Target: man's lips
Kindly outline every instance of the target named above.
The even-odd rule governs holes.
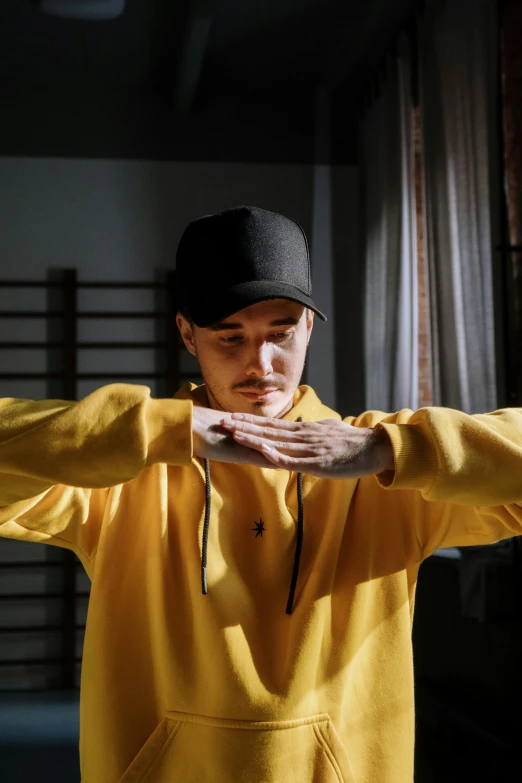
[[[271,399],[279,389],[265,389],[257,391],[253,390],[239,390],[239,393],[248,399],[252,401],[262,401]]]

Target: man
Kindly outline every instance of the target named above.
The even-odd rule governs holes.
[[[182,388],[171,400],[153,400],[145,387],[119,384],[102,388],[80,402],[4,400],[0,409],[1,531],[4,536],[65,546],[77,552],[92,580],[83,662],[81,704],[81,762],[83,783],[237,783],[407,783],[412,781],[414,727],[411,628],[418,565],[438,547],[488,543],[522,533],[522,415],[517,409],[474,416],[437,408],[386,414],[372,411],[345,421],[322,405],[311,388],[298,385],[317,307],[311,297],[308,252],[304,233],[294,221],[264,210],[242,207],[192,222],[181,239],[177,259],[180,305],[178,323],[185,345],[199,360],[206,386]]]

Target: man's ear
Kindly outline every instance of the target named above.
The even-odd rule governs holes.
[[[181,335],[183,341],[188,351],[194,356],[196,356],[196,351],[194,339],[193,327],[191,323],[182,313],[178,312],[176,318],[176,323]]]
[[[309,343],[311,336],[314,320],[315,313],[309,308],[307,308],[306,316],[307,334],[307,344]]]

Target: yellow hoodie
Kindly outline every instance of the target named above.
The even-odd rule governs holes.
[[[84,649],[81,694],[81,763],[83,783],[409,783],[413,778],[414,705],[411,630],[416,580],[420,563],[438,547],[487,543],[522,533],[522,410],[509,409],[474,417],[440,407],[388,414],[370,411],[347,423],[367,427],[382,422],[393,442],[396,472],[352,481],[303,478],[304,538],[292,614],[285,612],[296,547],[297,475],[281,471],[213,462],[210,467],[210,503],[206,502],[205,471],[191,449],[191,405],[206,404],[205,388],[185,387],[171,400],[152,400],[147,387],[119,384],[104,387],[80,402],[4,400],[0,402],[0,528],[2,536],[63,546],[77,552],[92,581]],[[321,404],[312,389],[299,388],[288,419],[317,420],[339,416]],[[202,533],[206,506],[209,512],[207,595],[201,589]]]

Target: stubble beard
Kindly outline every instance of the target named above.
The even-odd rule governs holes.
[[[274,412],[268,412],[269,404],[262,401],[250,403],[253,415],[263,416],[269,418],[281,418],[289,412],[293,406],[294,396],[299,383],[297,383],[288,400],[283,406],[280,411]],[[220,393],[209,382],[202,370],[202,375],[205,386],[210,407],[228,413],[237,412],[237,410],[232,410],[223,403]]]
[[[255,415],[264,416],[268,418],[282,418],[293,408],[295,393],[301,382],[306,361],[307,349],[301,370],[290,397],[288,401],[278,413],[265,413],[266,408],[269,406],[262,401],[250,403],[255,410]],[[198,356],[196,347],[196,357],[199,363],[201,373],[206,390],[208,401],[211,408],[228,413],[237,412],[229,409],[220,399],[220,395],[213,385],[209,383]]]

